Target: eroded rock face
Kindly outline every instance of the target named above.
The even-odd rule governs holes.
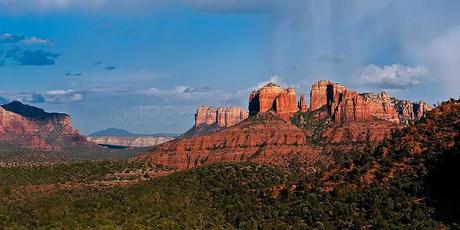
[[[77,130],[72,128],[70,116],[60,113],[47,113],[41,109],[34,107],[25,105],[16,101],[0,107],[0,142],[11,144],[23,148],[38,150],[59,150],[62,144],[86,142],[85,138],[79,134]]]
[[[241,108],[237,107],[230,107],[226,108],[222,107],[220,108],[205,106],[200,106],[197,110],[195,117],[195,127],[198,127],[202,125],[211,125],[216,124],[220,127],[230,127],[235,125],[247,118],[248,118],[248,112]]]
[[[405,124],[408,122],[420,119],[428,111],[433,108],[422,102],[413,103],[409,101],[403,101],[390,97],[388,93],[384,92],[376,94],[370,93],[360,94],[347,88],[340,84],[327,81],[319,81],[312,86],[311,95],[311,110],[317,110],[321,108],[326,108],[328,114],[336,123],[365,122],[379,120],[383,120],[398,124]]]
[[[433,107],[422,101],[417,102],[413,103],[409,101],[405,100],[401,100],[403,101],[396,101],[396,108],[399,114],[399,120],[403,123],[409,123],[412,121],[418,120],[425,116],[426,112],[430,111],[434,108]]]
[[[270,111],[272,111],[278,116],[284,120],[289,121],[291,115],[299,110],[297,103],[296,94],[295,89],[291,88],[285,89],[273,83],[270,83],[258,90],[251,92],[249,99],[249,114],[254,115],[260,113],[264,113]]]
[[[195,125],[189,130],[183,134],[180,138],[192,137],[197,136],[206,135],[220,130],[224,128],[231,127],[235,125],[248,118],[249,115],[248,112],[241,108],[237,107],[223,107],[219,108],[207,106],[200,106],[197,110],[195,117]]]
[[[325,131],[323,135],[324,137],[334,143],[347,142],[347,141],[356,142],[369,141],[373,142],[382,140],[390,135],[392,129],[401,127],[409,123],[418,120],[433,108],[422,102],[414,103],[393,98],[387,92],[382,92],[377,94],[367,93],[360,94],[347,88],[340,84],[322,80],[312,85],[311,93],[311,99],[310,110],[317,111],[316,119],[331,119],[335,122],[333,128]]]
[[[300,98],[299,104],[298,106],[300,111],[302,112],[306,112],[308,111],[308,107],[306,103],[305,96],[303,93]]]
[[[310,96],[310,110],[313,111],[317,110],[326,105],[327,105],[328,101],[328,89],[331,85],[332,84],[328,81],[322,80],[312,85]]]

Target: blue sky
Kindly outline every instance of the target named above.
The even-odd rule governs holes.
[[[0,102],[19,100],[52,111],[66,112],[72,116],[74,126],[86,134],[98,130],[111,127],[123,128],[140,133],[170,132],[181,133],[192,126],[194,110],[199,105],[237,105],[246,107],[249,90],[271,80],[285,86],[293,86],[301,93],[308,93],[311,83],[324,79],[340,82],[355,90],[377,92],[385,90],[400,98],[416,100],[422,99],[432,103],[459,96],[460,70],[460,1],[390,0],[373,1],[359,0],[265,0],[110,0],[0,0]]]

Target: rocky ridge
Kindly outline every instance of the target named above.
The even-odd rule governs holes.
[[[376,94],[370,93],[366,93],[360,94],[347,88],[341,84],[323,80],[313,84],[310,96],[310,110],[314,111],[325,107],[327,112],[326,116],[330,117],[337,123],[368,122],[378,120],[383,120],[398,124],[406,124],[412,121],[418,120],[424,116],[426,112],[434,109],[426,103],[421,101],[413,103],[407,100],[399,100],[384,92]]]
[[[295,126],[290,124],[276,116],[270,113],[260,113],[251,117],[234,126],[206,135],[196,136],[189,138],[181,138],[158,146],[150,153],[139,156],[131,159],[137,161],[147,161],[180,169],[189,169],[218,162],[231,161],[247,161],[271,164],[285,164],[292,155],[296,155],[305,161],[313,161],[318,158],[320,152],[319,148],[309,145],[308,138],[310,135],[308,131],[300,129]]]
[[[70,116],[60,113],[48,113],[41,109],[23,104],[17,101],[15,101],[0,107],[0,142],[17,146],[22,148],[40,150],[60,150],[62,145],[65,145],[75,143],[85,143],[86,139],[82,136],[79,133],[76,129],[72,128]]]

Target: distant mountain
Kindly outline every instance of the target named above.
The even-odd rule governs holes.
[[[128,137],[139,136],[135,134],[123,129],[112,128],[108,128],[108,129],[103,130],[92,133],[88,136],[93,137],[107,136],[120,137]]]
[[[146,136],[165,137],[176,137],[180,136],[179,134],[165,133],[144,134],[136,134],[131,132],[124,129],[114,128],[109,128],[107,129],[95,132],[90,134],[89,137],[141,137]]]
[[[172,140],[179,136],[174,134],[166,134],[162,133],[147,135],[149,134],[135,134],[123,129],[110,128],[104,130],[93,133],[88,136],[87,140],[96,143],[100,145],[109,146],[139,147],[149,147],[161,144]]]

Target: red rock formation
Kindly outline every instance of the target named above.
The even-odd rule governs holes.
[[[230,127],[235,125],[242,121],[248,117],[248,112],[238,107],[219,108],[204,106],[200,106],[197,110],[195,117],[195,128],[205,124],[208,125],[218,124],[219,127]]]
[[[335,124],[330,128],[323,131],[322,137],[326,139],[328,143],[342,144],[347,143],[364,142],[368,141],[372,143],[378,142],[383,140],[391,134],[392,129],[397,128],[397,125],[391,122],[387,121],[366,121],[362,122],[356,122],[341,124]]]
[[[291,115],[299,110],[297,106],[296,95],[296,91],[292,88],[284,89],[277,85],[272,83],[270,83],[258,90],[251,92],[249,99],[249,114],[254,115],[260,113],[264,113],[269,111],[273,111],[276,115],[289,122]]]
[[[305,96],[303,93],[300,98],[299,104],[298,106],[300,111],[302,112],[306,112],[308,111],[308,107],[305,100]]]
[[[313,84],[311,91],[311,110],[316,112],[316,119],[323,119],[331,118],[335,124],[333,128],[325,132],[324,136],[333,142],[354,141],[381,141],[391,133],[391,129],[396,128],[421,118],[428,111],[433,109],[424,102],[413,103],[409,101],[402,101],[391,97],[388,93],[384,92],[377,94],[368,93],[360,94],[354,91],[347,89],[343,85],[323,80]]]
[[[327,96],[328,90],[328,88],[331,84],[331,82],[323,80],[312,85],[310,96],[310,110],[313,111],[317,110],[326,105],[327,105],[328,95]]]
[[[412,104],[409,108],[402,102],[390,97],[387,93],[373,94],[362,94],[346,89],[343,85],[322,81],[313,85],[311,95],[311,114],[294,114],[300,123],[304,122],[305,126],[296,124],[305,129],[301,129],[287,122],[291,116],[299,110],[307,111],[304,95],[297,106],[294,89],[285,89],[273,84],[269,84],[258,90],[251,93],[249,109],[251,116],[247,119],[231,127],[197,136],[183,137],[164,144],[160,145],[149,153],[133,158],[133,160],[147,161],[180,169],[187,169],[218,162],[229,161],[248,161],[281,165],[285,165],[293,154],[304,162],[313,162],[322,158],[321,151],[328,148],[328,143],[340,144],[333,146],[351,147],[356,142],[374,142],[381,141],[390,134],[392,129],[400,127],[402,122],[399,118],[415,119],[423,115],[428,107],[423,103]],[[216,116],[215,110],[207,110],[202,108],[197,116],[197,122],[203,124],[213,123]],[[405,109],[397,109],[399,104]],[[318,142],[322,145],[312,145]],[[414,111],[409,116],[409,111]]]
[[[285,164],[287,157],[291,154],[297,155],[302,158],[312,160],[317,159],[321,149],[310,146],[308,141],[309,133],[292,125],[269,113],[255,115],[244,121],[232,127],[203,136],[197,136],[190,138],[182,138],[160,145],[150,153],[133,158],[133,160],[147,161],[180,169],[187,169],[218,162],[231,161],[246,161],[275,164]]]
[[[392,122],[396,124],[403,124],[420,118],[431,109],[425,102],[414,103],[407,101],[401,101],[394,98],[390,97],[388,93],[384,92],[377,94],[367,93],[359,94],[344,87],[343,85],[322,80],[316,83],[312,86],[311,93],[311,110],[314,111],[324,107],[326,108],[330,117],[337,123],[364,122],[379,120],[383,120]]]
[[[422,101],[417,102],[413,103],[407,100],[402,100],[404,101],[396,101],[396,108],[399,113],[399,119],[401,122],[406,124],[411,122],[412,121],[420,119],[425,116],[426,112],[430,111],[434,108],[433,107]]]
[[[220,130],[223,128],[225,128],[233,126],[248,118],[249,115],[248,112],[241,108],[237,107],[220,108],[205,106],[200,106],[197,110],[195,117],[195,125],[189,130],[182,135],[181,138],[197,136],[209,134]]]
[[[25,105],[19,102],[13,102],[11,103],[0,107],[0,142],[14,145],[23,148],[38,150],[59,150],[61,145],[70,143],[71,142],[76,143],[85,142],[85,137],[81,136],[78,131],[72,128],[69,115],[57,113],[47,113],[38,108]]]

